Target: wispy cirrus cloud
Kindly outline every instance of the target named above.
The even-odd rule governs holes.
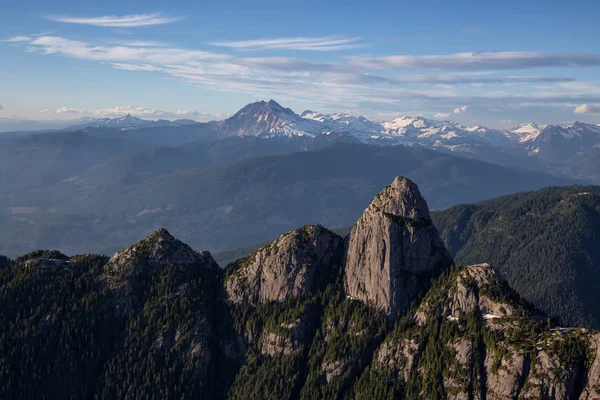
[[[246,52],[241,56],[216,48],[212,52],[183,47],[169,47],[160,43],[113,40],[80,41],[58,36],[41,36],[20,44],[29,51],[102,62],[114,68],[129,71],[146,71],[180,79],[213,91],[250,94],[255,98],[276,98],[283,102],[305,103],[325,110],[374,108],[397,111],[399,106],[406,110],[440,110],[438,118],[453,116],[464,119],[482,109],[505,109],[512,105],[528,104],[527,112],[531,112],[533,107],[550,104],[552,109],[562,108],[567,113],[572,113],[573,108],[580,104],[598,104],[600,96],[590,81],[583,84],[568,76],[548,76],[536,71],[536,76],[504,76],[493,62],[488,70],[483,62],[477,69],[467,68],[457,71],[442,63],[431,74],[406,71],[401,68],[391,73],[379,67],[357,62],[352,58],[342,57],[325,62],[303,57],[285,57],[277,54],[272,57],[253,57]],[[578,61],[579,54],[565,54],[563,58],[573,57],[573,67],[594,66],[590,62],[586,64]],[[543,91],[530,84],[545,83]],[[486,85],[505,85],[504,90]],[[503,66],[509,71],[513,66],[508,63]],[[412,56],[414,57],[439,58],[435,56]],[[455,107],[460,112],[453,115]]]
[[[441,85],[482,84],[516,84],[539,83],[564,83],[576,81],[573,77],[557,76],[486,76],[474,74],[460,74],[456,75],[448,74],[442,74],[438,75],[410,75],[392,76],[364,75],[358,78],[365,81],[369,81],[373,83],[379,82],[393,84],[426,84]]]
[[[365,47],[365,45],[358,42],[360,38],[355,37],[327,36],[314,38],[306,37],[280,38],[272,39],[262,39],[238,41],[222,41],[208,43],[213,46],[232,48],[243,50],[293,50],[316,51],[333,51]]]
[[[29,42],[29,49],[35,51],[40,51],[46,54],[62,54],[76,58],[103,61],[113,61],[117,62],[122,61],[143,61],[149,63],[180,63],[205,60],[210,59],[220,59],[229,58],[229,55],[213,53],[197,50],[192,50],[177,48],[158,47],[114,45],[95,45],[88,43],[55,36],[44,36],[35,39]]]
[[[599,113],[600,113],[600,105],[592,104],[581,104],[575,108],[574,112],[578,114]]]
[[[156,41],[133,40],[118,40],[113,42],[113,44],[115,44],[133,47],[168,47],[168,44],[162,42]]]
[[[111,63],[111,65],[115,68],[123,70],[132,71],[144,71],[151,72],[162,71],[162,68],[153,65],[147,64],[139,64],[119,63]]]
[[[4,40],[2,40],[3,42],[14,43],[21,43],[28,42],[32,39],[30,37],[22,35],[15,35],[8,39]]]
[[[467,71],[476,70],[488,71],[499,70],[511,70],[550,67],[591,67],[600,65],[600,54],[578,53],[516,52],[472,52],[468,53],[456,53],[448,55],[404,55],[382,56],[348,56],[350,64],[373,70],[391,70],[414,69],[441,70],[463,70]]]
[[[182,20],[184,17],[172,17],[166,16],[161,13],[152,13],[148,14],[142,14],[118,16],[81,17],[61,16],[48,16],[47,19],[63,23],[79,24],[112,28],[124,28],[139,27],[166,24]]]

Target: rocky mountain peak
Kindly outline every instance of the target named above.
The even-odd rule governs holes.
[[[401,311],[407,308],[422,286],[432,275],[452,262],[437,231],[431,221],[427,204],[421,195],[416,184],[404,177],[397,177],[392,183],[381,191],[372,201],[352,230],[349,237],[346,258],[345,288],[348,296],[365,302],[374,306],[393,318]]]
[[[319,225],[308,225],[299,229],[286,233],[270,244],[260,249],[245,259],[240,260],[230,268],[226,282],[226,289],[230,300],[235,303],[248,303],[254,305],[271,301],[281,301],[303,295],[318,289],[320,283],[329,276],[329,271],[336,265],[341,265],[343,258],[343,238]]]
[[[145,239],[135,245],[116,253],[105,266],[105,271],[108,275],[129,276],[139,272],[145,271],[150,272],[164,267],[170,265],[175,265],[179,267],[190,266],[196,266],[208,268],[219,268],[209,251],[196,251],[186,244],[173,237],[166,229],[160,228],[152,233]]]
[[[267,101],[258,101],[248,104],[231,117],[219,123],[218,127],[226,136],[253,136],[270,137],[277,136],[314,135],[318,130],[314,122],[307,121],[296,114],[289,108],[285,108],[273,100]]]
[[[390,186],[386,187],[374,198],[369,207],[390,216],[394,216],[411,220],[426,220],[430,218],[429,211],[427,203],[421,194],[418,187],[415,183],[404,177],[396,177]]]
[[[487,325],[491,328],[501,327],[502,323],[525,315],[526,309],[520,302],[519,297],[506,285],[504,280],[493,267],[485,263],[463,267],[446,282],[441,290],[435,290],[430,293],[420,306],[415,315],[415,319],[418,324],[425,324],[433,318],[440,316],[451,321],[457,321],[475,311],[479,312]]]

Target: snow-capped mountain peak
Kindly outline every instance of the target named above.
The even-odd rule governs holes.
[[[290,108],[285,108],[275,101],[271,100],[269,101],[258,101],[248,104],[231,117],[219,123],[218,128],[224,132],[227,136],[261,136],[265,137],[282,136],[288,137],[295,136],[313,136],[322,133],[318,122],[305,119],[296,114]]]
[[[542,126],[532,123],[521,124],[509,129],[494,129],[479,125],[466,126],[454,121],[443,121],[431,120],[421,116],[404,116],[382,123],[376,123],[365,118],[346,113],[323,114],[312,110],[306,110],[299,115],[271,100],[250,103],[230,118],[218,124],[217,129],[229,136],[241,136],[248,135],[264,137],[282,137],[302,136],[335,138],[339,137],[352,138],[362,143],[384,145],[416,145],[453,151],[478,152],[477,148],[486,148],[499,147],[507,151],[519,152],[525,150],[530,156],[542,152],[546,142],[555,142],[554,137],[569,141],[578,138],[575,149],[583,149],[588,143],[592,145],[600,143],[600,127],[590,124],[576,123],[568,127],[554,126]]]
[[[300,115],[300,117],[311,120],[317,121],[319,122],[323,122],[328,119],[328,116],[324,114],[310,110],[304,110]]]
[[[384,129],[389,130],[396,130],[407,127],[412,125],[416,128],[422,128],[428,125],[430,121],[424,118],[419,116],[415,117],[408,116],[404,116],[385,122],[382,125]]]
[[[530,141],[535,140],[542,130],[543,128],[534,123],[522,123],[524,124],[519,124],[508,130],[515,134],[519,137],[518,140],[521,143]]]

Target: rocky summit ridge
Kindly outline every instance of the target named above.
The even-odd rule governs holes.
[[[236,303],[246,303],[254,305],[271,301],[281,301],[301,296],[316,290],[319,284],[329,277],[333,262],[342,262],[339,256],[343,249],[343,238],[319,225],[308,225],[283,235],[270,244],[258,250],[247,258],[230,267],[232,270],[226,282],[226,289],[230,300]]]
[[[173,237],[166,229],[161,228],[152,233],[148,237],[137,244],[118,252],[113,255],[105,267],[106,274],[116,276],[130,276],[139,272],[156,270],[168,265],[172,265],[180,267],[196,266],[210,268],[218,268],[217,264],[214,260],[209,251],[196,251],[186,244]]]

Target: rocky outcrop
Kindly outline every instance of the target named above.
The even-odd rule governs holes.
[[[292,323],[288,324],[281,324],[277,332],[264,332],[260,345],[260,350],[263,355],[267,355],[273,357],[277,356],[281,357],[302,349],[308,344],[308,330],[306,316],[304,318],[300,318]]]
[[[465,338],[461,338],[448,346],[453,354],[453,362],[451,362],[447,372],[443,375],[443,380],[448,399],[457,400],[467,400],[471,398],[481,399],[479,388],[480,388],[479,380],[480,378],[475,362],[475,354],[478,350],[474,346],[473,342]]]
[[[345,284],[347,294],[351,297],[372,305],[393,318],[402,310],[406,309],[419,291],[421,278],[428,277],[451,263],[451,259],[436,229],[432,224],[427,204],[421,195],[416,184],[403,177],[398,177],[374,198],[350,233],[347,249]]]
[[[112,277],[125,278],[137,273],[155,271],[170,265],[180,268],[195,267],[218,269],[218,266],[209,251],[198,251],[194,250],[189,246],[173,237],[166,229],[160,228],[139,243],[124,250],[117,252],[109,261],[105,267],[105,274]]]
[[[542,350],[532,362],[532,368],[525,384],[519,398],[524,400],[545,399],[565,400],[577,398],[577,380],[582,369],[583,364],[579,362],[583,360],[568,360],[562,359],[555,354]]]
[[[405,383],[409,379],[411,372],[416,365],[417,357],[419,353],[419,345],[415,340],[407,339],[399,340],[388,340],[383,343],[378,350],[375,356],[375,361],[378,368],[387,369],[396,377]]]
[[[232,266],[232,270],[226,281],[226,289],[229,300],[235,303],[248,303],[254,305],[271,301],[281,301],[301,296],[316,290],[320,283],[326,278],[333,267],[342,263],[343,241],[341,237],[319,225],[308,225],[299,229],[286,233],[270,244],[260,249],[245,259]]]
[[[22,266],[39,270],[66,270],[71,268],[71,261],[69,257],[55,250],[41,250],[30,253],[17,261],[22,265]]]
[[[500,346],[503,350],[502,353],[487,351],[485,360],[486,382],[487,395],[485,399],[492,400],[508,400],[516,398],[526,378],[529,366],[529,359],[520,351],[511,346],[500,344]]]
[[[333,382],[337,378],[343,375],[350,368],[351,362],[347,360],[337,360],[333,361],[322,364],[321,368],[321,372],[325,377],[325,381],[329,384]]]
[[[514,302],[518,299],[510,299],[511,293],[503,289],[504,281],[489,264],[480,264],[465,267],[459,271],[454,279],[442,290],[436,293],[430,293],[421,304],[414,316],[415,320],[418,324],[426,324],[432,317],[441,316],[452,321],[456,321],[470,313],[476,310],[480,313],[487,326],[501,328],[496,322],[518,316],[516,312],[517,308]]]
[[[600,400],[600,333],[594,333],[589,340],[591,354],[589,360],[590,362],[586,382],[580,398],[583,400]]]

